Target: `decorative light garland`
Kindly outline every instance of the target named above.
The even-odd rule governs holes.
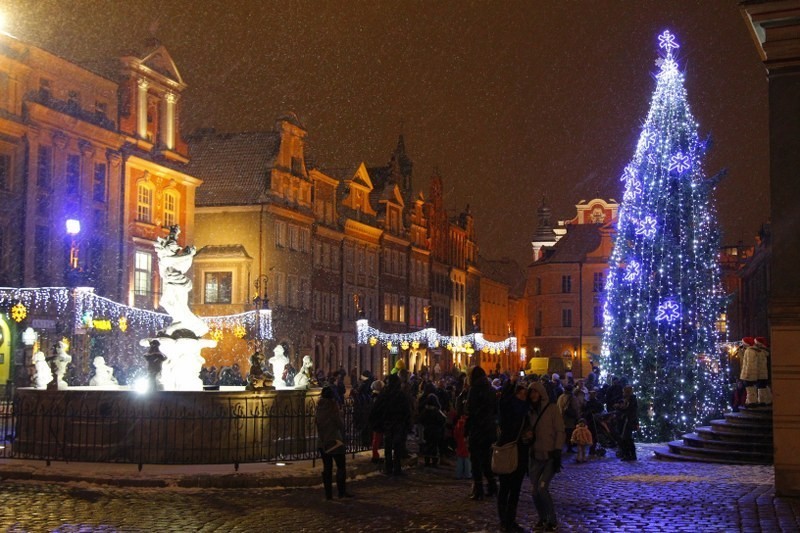
[[[125,332],[131,327],[153,332],[164,329],[172,319],[168,314],[127,306],[95,294],[92,287],[78,287],[73,290],[64,287],[22,288],[0,288],[0,301],[17,302],[10,311],[13,318],[20,321],[31,315],[48,314],[64,315],[69,311],[70,293],[74,295],[74,324],[76,328],[91,327],[99,323],[104,330],[107,322]],[[241,331],[252,331],[259,339],[273,339],[271,310],[260,309],[231,315],[199,317],[212,329],[219,330],[228,329],[234,331],[237,337]]]
[[[517,338],[512,336],[502,341],[494,342],[485,340],[482,333],[474,333],[462,336],[450,336],[440,335],[434,327],[407,333],[385,333],[375,328],[371,327],[366,319],[361,319],[356,322],[357,344],[374,346],[379,343],[390,349],[394,346],[400,346],[403,350],[408,349],[409,345],[417,349],[422,343],[432,347],[446,346],[451,351],[487,351],[491,353],[499,353],[507,350],[517,352]]]

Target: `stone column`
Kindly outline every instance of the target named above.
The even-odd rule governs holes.
[[[175,106],[178,98],[176,94],[172,92],[166,92],[164,99],[164,111],[162,121],[162,141],[165,147],[169,150],[174,150],[175,146]]]
[[[140,139],[147,139],[147,120],[148,102],[147,97],[149,84],[148,80],[140,79],[137,82],[138,89],[137,98],[138,102],[137,107],[137,134]]]
[[[799,171],[800,167],[800,0],[747,0],[741,3],[741,10],[767,72],[769,88],[770,192],[773,247],[770,270],[769,316],[772,365],[774,453],[776,494],[783,496],[800,496],[800,457],[795,450],[800,438],[800,397],[796,394],[800,386],[800,289],[800,219],[797,214],[800,203]]]

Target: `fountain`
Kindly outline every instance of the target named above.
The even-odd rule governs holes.
[[[193,285],[187,274],[195,254],[194,246],[180,247],[177,242],[179,227],[173,226],[166,238],[158,238],[155,244],[163,290],[161,304],[173,321],[152,337],[140,339],[140,345],[146,347],[147,377],[145,387],[123,387],[114,383],[113,372],[99,355],[93,360],[95,374],[89,387],[67,387],[63,378],[71,358],[63,343],[57,343],[50,358],[38,353],[33,357],[36,363],[35,388],[18,388],[15,393],[16,434],[13,449],[14,457],[30,459],[167,464],[206,464],[268,461],[286,457],[311,458],[317,453],[313,409],[320,391],[311,377],[311,358],[306,355],[295,381],[289,360],[282,346],[277,345],[269,362],[274,373],[264,372],[264,356],[257,350],[252,356],[247,387],[226,387],[221,390],[203,390],[200,371],[205,361],[200,350],[216,346],[216,341],[201,338],[210,330],[205,322],[189,310],[188,297]]]

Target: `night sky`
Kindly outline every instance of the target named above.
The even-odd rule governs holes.
[[[183,95],[183,133],[202,126],[224,131],[270,130],[276,117],[288,110],[295,112],[308,130],[308,155],[321,167],[353,167],[362,160],[373,167],[387,163],[401,131],[414,164],[414,187],[427,196],[429,177],[437,168],[445,183],[446,208],[454,215],[470,203],[475,216],[481,253],[488,257],[510,256],[527,265],[538,205],[546,194],[556,219],[572,218],[577,201],[599,196],[622,200],[620,174],[632,156],[655,84],[658,33],[670,28],[681,45],[677,58],[685,73],[690,106],[704,136],[711,134],[714,144],[705,166],[708,176],[727,167],[729,171],[716,194],[724,244],[749,243],[768,215],[768,140],[766,75],[735,0],[595,1],[546,0],[481,2],[385,1],[194,1],[0,0],[9,33],[77,62],[93,61],[138,48],[151,35],[165,44],[189,88]]]

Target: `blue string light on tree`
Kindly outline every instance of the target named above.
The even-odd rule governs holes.
[[[626,377],[637,393],[641,409],[641,438],[646,441],[664,441],[720,415],[725,399],[725,381],[716,373],[721,371],[719,365],[698,364],[716,352],[720,335],[715,326],[724,310],[724,296],[718,259],[719,231],[711,195],[718,180],[706,178],[702,164],[708,142],[699,139],[698,128],[688,105],[684,79],[675,56],[680,47],[674,34],[666,30],[657,37],[661,55],[650,107],[633,155],[623,169],[624,194],[619,212],[603,306],[604,329],[602,347],[603,367],[609,374]]]

